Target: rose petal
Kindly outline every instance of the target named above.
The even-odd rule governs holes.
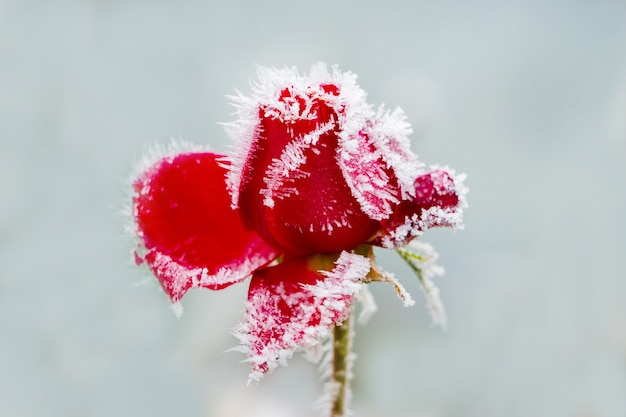
[[[268,263],[277,256],[276,251],[270,247],[254,232],[245,230],[239,218],[238,212],[230,207],[230,196],[226,189],[225,178],[226,169],[221,155],[205,152],[193,152],[162,158],[145,170],[133,184],[134,190],[133,203],[136,232],[140,242],[136,255],[138,263],[146,262],[148,267],[156,276],[172,302],[177,303],[189,288],[204,287],[212,289],[220,289],[246,278],[256,269]]]
[[[392,216],[387,221],[382,222],[383,228],[372,242],[373,244],[389,248],[402,247],[418,236],[425,230],[432,227],[445,227],[462,228],[462,218],[463,210],[467,205],[465,198],[467,190],[463,183],[465,174],[455,175],[452,170],[436,168],[434,170],[420,176],[414,181],[415,191],[415,197],[409,200],[403,200],[396,208]]]
[[[356,196],[362,210],[371,218],[375,220],[383,220],[391,215],[395,206],[401,201],[401,191],[396,177],[392,169],[387,166],[380,151],[376,146],[372,137],[369,132],[361,131],[356,138],[352,138],[350,146],[342,149],[339,161],[344,176],[352,194]]]
[[[291,258],[278,265],[258,271],[254,274],[249,288],[245,322],[235,333],[242,343],[241,350],[247,352],[251,368],[250,380],[257,380],[280,365],[284,365],[297,349],[312,347],[328,334],[334,325],[344,320],[350,312],[353,298],[363,286],[361,281],[368,273],[371,265],[369,259],[360,255],[344,252],[336,259],[337,255],[321,255]]]
[[[331,83],[309,86],[301,90],[294,87],[287,87],[278,91],[278,98],[271,103],[259,103],[257,128],[254,132],[255,137],[242,168],[239,178],[237,203],[245,225],[255,230],[269,243],[283,252],[293,254],[318,253],[330,253],[353,248],[369,239],[378,228],[378,224],[365,213],[351,191],[338,164],[338,143],[342,128],[340,124],[345,103],[339,98],[341,88]]]
[[[384,220],[390,216],[399,202],[413,195],[413,183],[422,168],[422,164],[417,161],[417,157],[410,151],[408,135],[412,132],[403,112],[399,108],[392,112],[385,112],[381,109],[378,114],[359,131],[349,135],[343,135],[343,139],[340,143],[341,148],[339,162],[346,180],[353,194],[359,202],[363,211],[376,220]]]

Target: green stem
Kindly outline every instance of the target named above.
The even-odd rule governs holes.
[[[341,324],[334,327],[333,334],[333,346],[332,379],[335,385],[334,396],[332,400],[331,417],[342,417],[347,415],[349,408],[350,384],[352,337],[351,315]]]

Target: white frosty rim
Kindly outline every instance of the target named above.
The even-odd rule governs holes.
[[[172,294],[171,299],[173,310],[179,318],[184,312],[180,301],[186,292],[195,288],[203,288],[216,289],[239,282],[247,278],[257,269],[271,261],[271,260],[258,255],[244,257],[243,262],[233,262],[223,266],[212,275],[207,267],[189,267],[182,265],[167,255],[155,250],[154,255],[154,262],[150,263],[142,256],[143,263],[158,279],[166,281],[170,289],[164,292]],[[190,283],[189,289],[184,288]]]

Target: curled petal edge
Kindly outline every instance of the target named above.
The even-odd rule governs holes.
[[[172,303],[172,308],[177,317],[182,316],[183,308],[180,301],[189,289],[202,288],[214,290],[219,290],[243,280],[250,276],[253,272],[270,262],[272,257],[251,257],[236,265],[223,266],[217,272],[212,274],[206,267],[188,267],[177,262],[168,255],[155,251],[147,252],[143,257],[136,255],[136,262],[140,264],[145,262],[147,267],[157,278],[162,288]]]

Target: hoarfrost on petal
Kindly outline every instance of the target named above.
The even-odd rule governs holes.
[[[343,128],[355,132],[362,128],[366,118],[373,115],[372,108],[365,102],[366,93],[356,85],[356,75],[350,72],[341,72],[335,65],[330,72],[324,63],[317,63],[311,69],[309,74],[299,74],[295,67],[279,69],[258,67],[258,81],[251,83],[252,95],[246,96],[238,92],[236,96],[229,97],[235,108],[236,121],[224,125],[228,134],[235,143],[230,154],[232,163],[229,168],[228,183],[234,207],[239,203],[239,188],[244,178],[245,167],[249,162],[250,153],[256,148],[260,130],[260,120],[259,109],[263,108],[268,110],[262,117],[276,117],[288,122],[291,118],[309,119],[313,120],[318,116],[311,111],[313,101],[317,99],[317,93],[312,88],[321,88],[319,93],[324,95],[325,102],[337,111],[346,112],[345,118],[346,124]],[[287,100],[278,93],[288,88],[298,95],[297,99]]]
[[[298,194],[298,188],[287,184],[291,184],[296,180],[308,177],[311,174],[301,168],[306,163],[307,159],[304,151],[308,149],[317,150],[311,147],[316,143],[320,136],[333,129],[333,123],[326,123],[319,127],[311,133],[295,139],[284,148],[279,158],[274,159],[267,170],[264,178],[265,188],[260,191],[264,198],[265,205],[271,208],[274,206],[274,199],[281,199],[293,194]]]
[[[468,207],[467,198],[468,189],[464,182],[467,177],[465,173],[457,174],[454,170],[447,166],[434,165],[430,167],[431,171],[424,175],[429,175],[434,189],[428,197],[432,199],[433,209],[439,209],[423,215],[424,228],[442,226],[463,229],[463,211]],[[416,195],[420,192],[418,185],[416,188]],[[422,205],[428,205],[425,201]],[[425,195],[423,198],[427,199]]]
[[[411,129],[402,110],[398,108],[391,112],[387,111],[381,106],[376,114],[367,120],[365,124],[355,131],[347,129],[341,132],[342,142],[340,163],[346,180],[350,186],[354,196],[361,204],[363,211],[376,220],[382,220],[389,217],[398,202],[413,195],[414,191],[412,186],[415,179],[422,171],[423,166],[411,150],[408,138]]]
[[[168,296],[173,304],[174,313],[180,317],[183,311],[180,301],[188,289],[197,288],[220,289],[242,280],[251,275],[253,271],[268,263],[268,258],[252,252],[249,257],[234,261],[230,265],[222,267],[212,274],[207,267],[191,267],[178,262],[168,255],[158,251],[150,251],[144,257],[146,265],[151,272],[157,277],[164,291]]]
[[[375,146],[367,133],[361,131],[357,133],[359,139],[348,141],[350,145],[343,148],[339,162],[345,180],[350,188],[352,195],[356,198],[364,212],[374,220],[381,220],[386,218],[393,212],[393,208],[400,202],[401,194],[392,171],[386,165],[379,150]]]
[[[252,87],[253,93],[250,98],[238,98],[238,121],[229,126],[237,145],[234,150],[228,176],[228,184],[232,197],[231,204],[239,208],[243,223],[248,229],[258,231],[266,242],[286,253],[294,254],[339,252],[353,248],[367,240],[379,227],[378,223],[362,210],[362,206],[345,180],[344,173],[338,163],[343,135],[350,132],[359,133],[375,114],[365,100],[365,94],[356,84],[353,74],[340,72],[335,68],[330,72],[318,64],[309,75],[300,75],[294,69],[278,70],[259,69],[259,82]],[[389,185],[390,177],[383,176],[377,179],[377,187],[389,188],[389,206],[399,201],[395,188]],[[357,175],[364,191],[370,187],[371,178]]]
[[[414,239],[422,234],[424,230],[434,227],[449,227],[459,229],[463,229],[463,211],[467,206],[466,194],[468,190],[463,183],[466,174],[457,174],[452,170],[446,167],[433,166],[431,171],[418,176],[414,183],[415,195],[411,199],[402,201],[396,208],[392,216],[387,220],[383,222],[383,228],[372,241],[373,244],[389,248],[396,248],[404,246]]]
[[[310,270],[310,257],[291,258],[276,266],[264,269],[254,274],[246,303],[246,319],[234,332],[241,344],[240,350],[246,352],[251,366],[250,381],[257,381],[265,374],[280,366],[284,366],[297,349],[308,349],[316,345],[329,334],[334,325],[343,321],[350,312],[353,299],[362,287],[362,281],[371,268],[369,258],[343,251],[336,261],[332,270]]]

